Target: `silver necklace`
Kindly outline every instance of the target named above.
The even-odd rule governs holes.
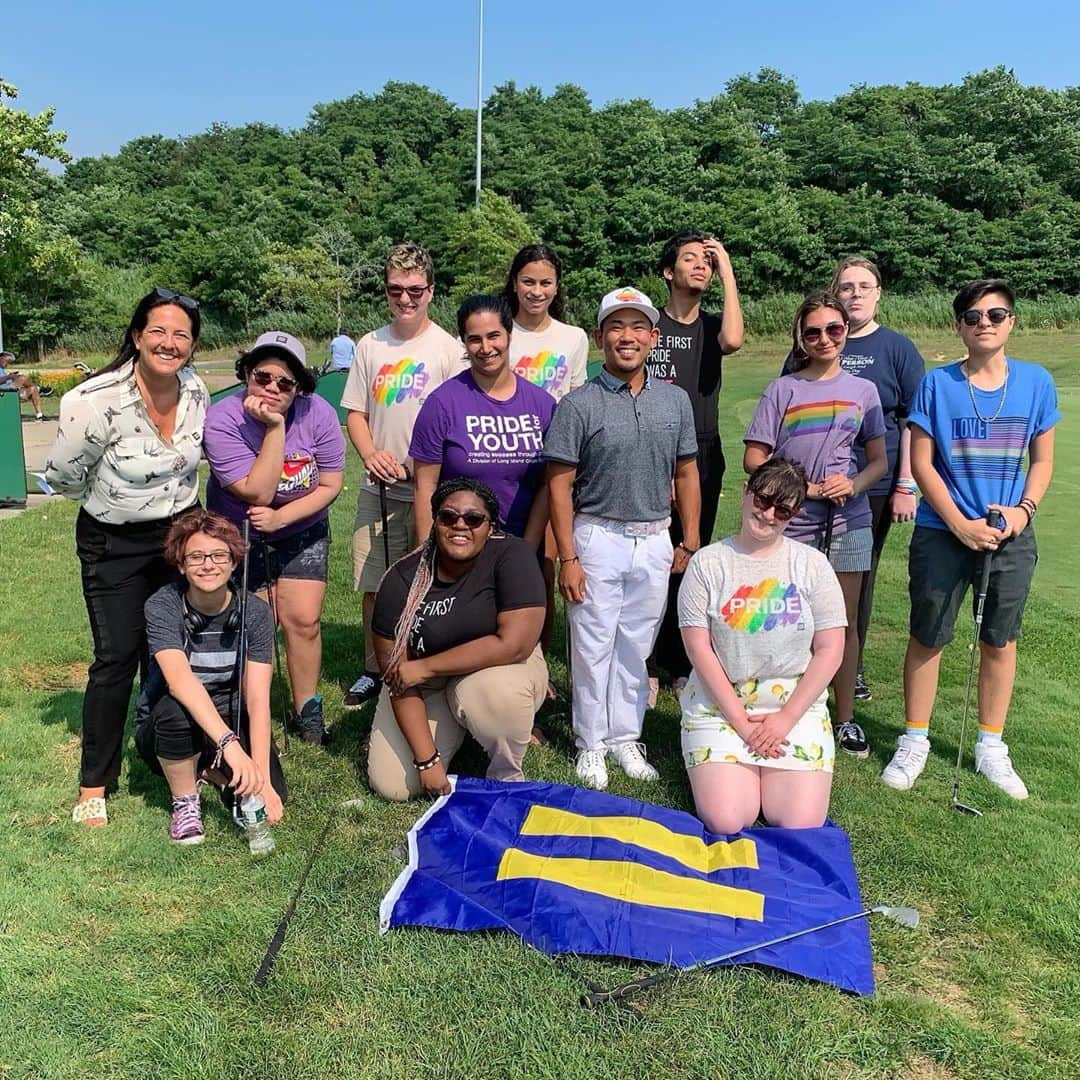
[[[976,401],[976,397],[968,368],[967,360],[964,364],[964,373],[968,388],[972,407],[978,420],[985,424],[990,424],[1000,416],[1006,400],[1009,375],[1009,370],[1007,361],[1004,381],[1001,388],[1001,397],[996,410],[992,417],[984,417],[980,412]]]

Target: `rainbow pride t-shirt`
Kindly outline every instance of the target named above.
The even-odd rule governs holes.
[[[1025,462],[1032,439],[1054,427],[1061,417],[1055,385],[1049,372],[1040,366],[1007,357],[1008,378],[1001,388],[985,391],[974,387],[977,411],[973,404],[961,360],[928,372],[921,383],[908,422],[929,433],[934,441],[933,463],[958,509],[967,519],[984,518],[990,504],[1013,506],[1020,501],[1026,480]],[[917,509],[916,524],[946,530],[947,526],[924,498]]]
[[[802,464],[811,483],[819,483],[831,475],[855,476],[858,471],[855,448],[886,434],[878,391],[872,382],[842,371],[832,378],[811,380],[801,375],[787,375],[771,382],[762,395],[743,440],[766,445],[773,454]],[[799,514],[790,523],[785,535],[804,543],[819,544],[828,512],[825,500],[807,500]],[[849,499],[834,511],[834,534],[870,526],[871,516],[866,494]]]
[[[583,385],[587,378],[588,343],[585,331],[552,319],[550,326],[542,332],[529,331],[515,323],[511,334],[510,364],[518,375],[549,393],[557,402],[571,390]]]
[[[409,446],[416,419],[422,405],[436,388],[467,366],[463,344],[432,322],[421,334],[407,340],[395,338],[391,326],[385,326],[364,336],[358,344],[341,399],[343,408],[365,414],[376,448],[388,450],[402,464],[409,463]],[[402,501],[411,501],[413,497],[412,481],[407,479],[387,486],[387,496]],[[377,487],[375,482],[365,475],[364,482],[369,489]]]
[[[843,598],[836,576],[824,555],[807,545],[784,539],[776,551],[762,559],[741,553],[731,538],[703,547],[691,560],[679,592],[678,613],[680,627],[700,627],[709,630],[711,644],[730,682],[740,683],[750,679],[798,678],[810,662],[814,632],[847,625]]]

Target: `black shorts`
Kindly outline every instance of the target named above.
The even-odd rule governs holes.
[[[985,553],[970,550],[946,530],[920,526],[915,528],[909,551],[910,634],[927,649],[941,648],[952,640],[956,618],[968,586],[972,587],[973,613]],[[980,641],[999,649],[1019,637],[1023,614],[1037,561],[1037,547],[1034,531],[1029,526],[1018,536],[1003,542],[993,555]]]
[[[265,541],[256,534],[252,535],[248,574],[248,587],[250,591],[258,591],[266,587],[268,582],[284,578],[326,582],[328,574],[328,556],[330,541],[329,521],[325,519],[311,525],[302,531],[277,541]],[[239,583],[240,567],[234,578]]]

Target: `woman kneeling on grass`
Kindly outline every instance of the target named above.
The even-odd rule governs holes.
[[[269,822],[280,821],[286,788],[277,760],[271,756],[270,705],[272,622],[268,605],[252,593],[247,596],[243,704],[239,738],[235,733],[240,604],[228,581],[245,554],[244,543],[236,527],[223,517],[198,509],[179,518],[165,537],[165,559],[183,574],[183,581],[160,588],[145,603],[145,616],[151,667],[137,707],[136,746],[151,770],[165,777],[172,794],[171,840],[180,844],[201,844],[204,835],[196,780],[208,769],[227,780],[226,804],[235,796],[261,795]]]
[[[457,477],[440,483],[430,500],[434,524],[423,546],[392,566],[378,589],[373,616],[374,645],[384,682],[373,723],[368,762],[369,784],[382,797],[400,801],[423,794],[449,794],[446,766],[469,732],[491,758],[487,778],[507,781],[522,780],[521,762],[529,742],[534,716],[546,697],[547,669],[539,645],[545,610],[544,582],[535,552],[525,541],[498,530],[498,502],[490,489],[476,479]]]
[[[812,547],[784,538],[784,528],[806,500],[807,478],[801,465],[773,457],[750,474],[742,501],[739,533],[703,548],[690,561],[679,594],[679,626],[693,670],[682,696],[682,746],[698,815],[711,832],[731,834],[753,824],[760,812],[769,825],[791,828],[820,827],[828,812],[835,749],[826,703],[828,687],[843,658],[846,620],[843,592],[826,556]]]

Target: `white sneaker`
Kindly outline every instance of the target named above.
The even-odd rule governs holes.
[[[881,774],[882,783],[896,790],[907,790],[911,789],[927,763],[930,747],[929,738],[910,735],[905,733],[897,738],[897,748],[892,758]]]
[[[655,781],[659,779],[659,772],[647,762],[644,744],[637,742],[626,742],[611,748],[610,752],[618,765],[627,776],[633,779],[647,781]]]
[[[982,742],[975,745],[975,771],[984,775],[990,782],[1015,799],[1022,800],[1028,798],[1029,794],[1025,784],[1016,772],[1011,762],[1007,744],[1000,742]]]
[[[602,749],[595,750],[583,750],[578,753],[575,765],[576,772],[580,780],[588,787],[598,790],[606,790],[608,783],[608,774],[605,762],[606,751]]]

